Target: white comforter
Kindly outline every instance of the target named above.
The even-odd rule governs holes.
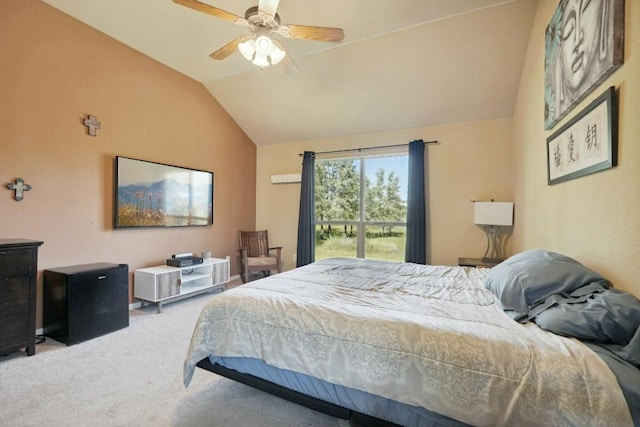
[[[600,358],[580,342],[543,331],[533,324],[521,325],[506,316],[483,285],[487,270],[458,267],[432,266],[349,259],[329,259],[241,286],[215,296],[203,310],[194,332],[184,368],[184,383],[189,384],[198,361],[210,355],[258,358],[275,367],[288,369],[436,412],[472,425],[632,426],[630,414],[614,375]]]

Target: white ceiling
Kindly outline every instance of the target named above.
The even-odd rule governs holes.
[[[538,0],[281,0],[278,11],[283,24],[341,27],[346,36],[341,43],[288,39],[280,40],[299,68],[299,73],[289,76],[278,65],[261,70],[236,53],[221,61],[210,59],[208,55],[237,37],[248,32],[246,28],[176,4],[169,0],[42,0],[129,46],[202,83],[257,145],[291,142],[512,116],[521,71]],[[200,0],[240,16],[259,0]]]

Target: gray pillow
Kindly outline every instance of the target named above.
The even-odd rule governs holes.
[[[531,309],[542,302],[551,295],[558,294],[563,294],[567,295],[576,289],[594,282],[600,282],[604,287],[608,288],[612,285],[599,274],[587,268],[575,260],[564,255],[545,250],[530,250],[514,255],[491,269],[484,285],[495,294],[505,310],[512,310],[524,315],[528,315]]]

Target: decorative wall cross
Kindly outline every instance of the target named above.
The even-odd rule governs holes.
[[[101,129],[101,124],[94,115],[89,115],[89,117],[84,119],[83,124],[88,127],[88,134],[95,137],[96,135],[96,131],[97,129]]]
[[[7,188],[15,191],[14,199],[17,201],[21,201],[23,198],[24,191],[28,191],[32,189],[31,185],[25,183],[22,178],[17,178],[14,183],[7,184]]]

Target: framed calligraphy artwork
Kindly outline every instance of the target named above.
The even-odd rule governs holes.
[[[583,99],[596,88],[624,62],[624,0],[560,0],[558,5],[546,29],[545,35],[544,92],[544,130],[550,130]]]
[[[610,87],[582,111],[547,139],[548,185],[556,184],[617,166],[618,130],[618,116],[615,87]]]

